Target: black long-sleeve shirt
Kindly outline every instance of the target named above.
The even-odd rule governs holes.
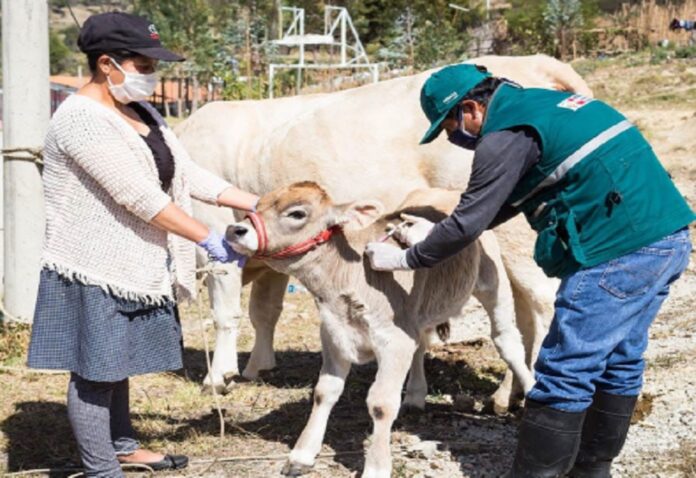
[[[516,210],[504,203],[523,175],[535,164],[539,161],[540,151],[538,140],[532,130],[525,128],[514,130],[505,130],[485,135],[476,147],[470,179],[466,190],[462,195],[459,203],[451,215],[435,225],[426,239],[410,248],[407,253],[407,261],[410,268],[430,267],[460,251],[479,237],[484,230],[495,227],[516,215]]]

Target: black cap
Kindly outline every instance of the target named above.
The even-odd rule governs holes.
[[[122,12],[110,12],[91,16],[83,23],[78,39],[78,46],[83,53],[98,52],[107,52],[124,49],[151,58],[166,61],[184,61],[185,58],[166,49],[161,44],[158,33],[154,24],[145,18]]]

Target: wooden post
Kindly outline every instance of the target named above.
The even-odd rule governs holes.
[[[183,115],[183,110],[184,104],[182,96],[183,93],[182,88],[182,81],[180,76],[178,76],[176,80],[177,82],[177,115],[179,118],[183,118],[184,114]]]
[[[186,77],[185,84],[185,106],[187,113],[191,111],[190,94],[190,77]]]

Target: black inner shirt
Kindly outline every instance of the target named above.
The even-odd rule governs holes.
[[[154,117],[141,105],[135,102],[131,102],[128,106],[134,110],[145,124],[149,126],[150,130],[147,135],[140,135],[144,140],[151,151],[153,155],[162,189],[166,192],[169,190],[174,174],[174,163],[173,156]]]

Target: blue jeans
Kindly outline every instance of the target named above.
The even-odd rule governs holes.
[[[670,285],[679,277],[688,264],[691,245],[688,229],[684,228],[636,251],[599,265],[581,270],[563,279],[556,296],[555,315],[548,334],[543,342],[535,367],[537,381],[526,397],[563,411],[578,412],[589,408],[596,390],[615,395],[636,396],[640,393],[644,368],[643,354],[648,344],[648,330],[669,292]]]

